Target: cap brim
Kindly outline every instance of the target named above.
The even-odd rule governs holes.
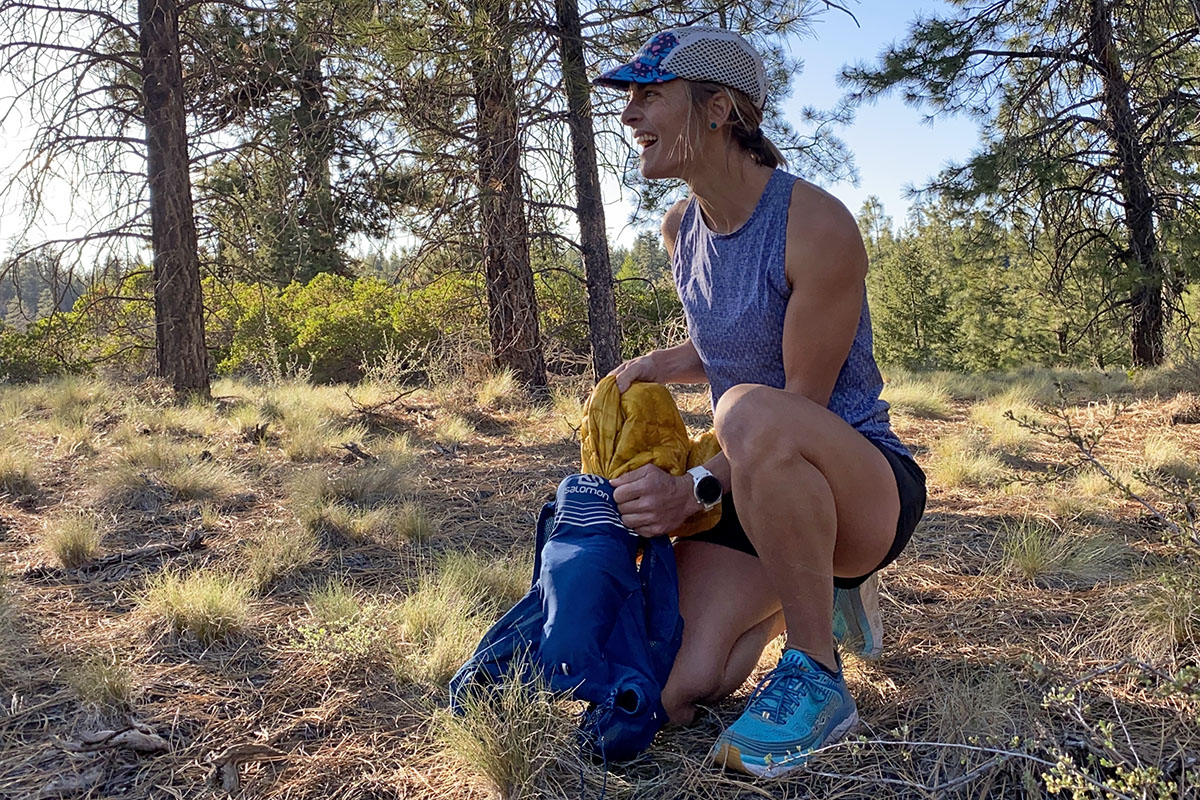
[[[662,71],[648,67],[635,61],[621,66],[601,74],[592,81],[593,85],[622,90],[626,89],[632,84],[649,84],[662,83],[679,78],[676,74]]]

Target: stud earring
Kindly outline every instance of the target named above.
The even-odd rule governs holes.
[[[718,124],[715,122],[710,122],[710,127],[712,130],[716,130],[718,128]]]

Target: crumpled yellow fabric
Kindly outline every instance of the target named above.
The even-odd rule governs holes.
[[[689,435],[679,411],[668,389],[657,383],[634,383],[623,395],[618,391],[615,378],[607,376],[598,383],[585,405],[581,429],[581,451],[582,471],[611,479],[645,465],[652,463],[674,476],[681,476],[690,468],[703,464],[721,450],[715,434],[710,431],[693,440]],[[689,518],[671,536],[688,536],[713,527],[721,516],[720,505],[707,512],[701,511]]]

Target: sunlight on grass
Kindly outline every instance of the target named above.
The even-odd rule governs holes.
[[[1006,418],[1009,411],[1016,419],[1039,421],[1043,416],[1034,404],[1033,395],[1027,387],[1015,387],[990,399],[973,405],[970,410],[970,418],[986,430],[992,446],[1010,453],[1018,454],[1026,451],[1036,443],[1035,435],[1012,419]]]
[[[486,376],[478,386],[475,392],[475,401],[477,406],[483,409],[494,410],[509,409],[521,407],[528,403],[528,397],[524,388],[518,380],[515,372],[510,369],[506,369]]]
[[[150,580],[141,604],[154,615],[163,619],[176,634],[189,633],[205,644],[217,642],[245,629],[248,623],[250,611],[250,585],[241,579],[215,571],[196,571],[185,576],[173,571],[166,571]]]
[[[17,447],[4,446],[0,450],[0,492],[11,495],[31,495],[37,492],[38,486],[32,466],[30,456]]]
[[[459,414],[447,414],[438,418],[435,423],[433,433],[435,440],[441,444],[448,446],[454,446],[466,443],[477,434],[473,424]]]
[[[953,414],[952,401],[950,395],[945,389],[930,381],[916,377],[904,377],[885,384],[882,395],[895,413],[926,419],[945,419]]]
[[[1018,523],[1007,523],[999,533],[1003,554],[1001,565],[1004,572],[1038,584],[1079,585],[1094,585],[1111,579],[1118,574],[1125,555],[1124,547],[1104,533],[1093,533],[1082,535],[1071,534],[1041,519],[1028,518]]]
[[[245,571],[249,581],[256,591],[262,592],[280,580],[292,576],[311,563],[315,559],[318,550],[316,538],[310,529],[286,527],[270,531],[247,546],[245,552]]]
[[[440,756],[457,774],[475,778],[490,795],[506,798],[564,796],[545,785],[566,754],[578,753],[574,720],[557,707],[555,696],[545,686],[525,683],[515,676],[518,672],[514,669],[514,676],[503,681],[496,691],[464,697],[462,716],[443,711],[435,717],[434,740]],[[580,792],[579,784],[573,783],[568,792]],[[571,769],[561,769],[564,778],[571,774]]]
[[[986,449],[985,445],[977,436],[959,434],[939,440],[932,448],[933,456],[927,467],[931,480],[937,484],[948,488],[965,487],[986,488],[998,485],[1004,478],[1008,471],[998,457]]]
[[[442,686],[471,654],[487,627],[525,593],[528,587],[528,573],[511,562],[496,562],[474,554],[449,554],[437,570],[422,577],[416,590],[396,606],[392,615],[406,644],[395,666],[397,676],[405,680]]]
[[[337,578],[330,578],[323,584],[309,593],[305,605],[314,619],[322,625],[343,625],[354,621],[362,612],[362,603],[355,589]]]
[[[1200,479],[1199,459],[1194,455],[1189,455],[1179,443],[1166,433],[1152,433],[1144,442],[1143,448],[1144,464],[1145,468],[1160,477],[1185,482]]]
[[[77,568],[93,560],[100,551],[101,533],[96,520],[92,515],[84,513],[68,513],[48,522],[42,537],[42,546],[59,565],[67,569]]]

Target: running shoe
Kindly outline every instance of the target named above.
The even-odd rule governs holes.
[[[801,651],[786,648],[778,665],[757,686],[741,716],[719,736],[709,755],[716,765],[763,777],[774,778],[802,766],[813,751],[837,741],[857,724],[858,714],[841,672],[831,673]]]
[[[882,640],[883,632],[881,615],[879,608],[878,573],[874,573],[859,586],[852,589],[834,588],[833,632],[838,643],[848,649],[856,651],[862,657],[874,659],[881,655],[883,644]]]

